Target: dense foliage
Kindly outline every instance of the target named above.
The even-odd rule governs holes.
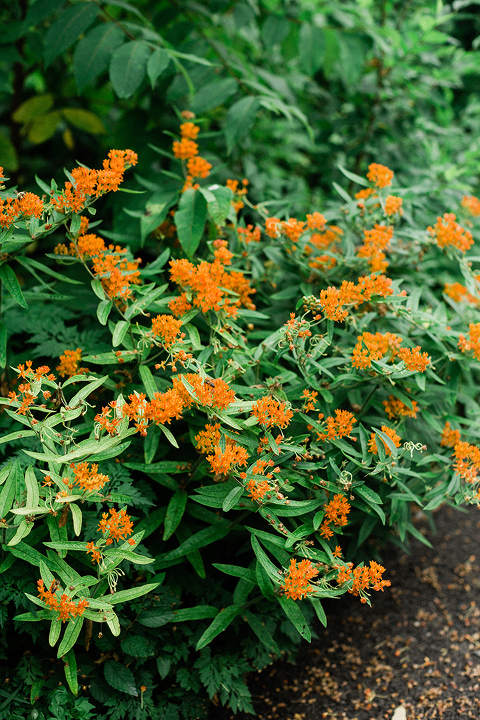
[[[245,676],[314,635],[327,621],[321,600],[349,593],[368,603],[390,584],[380,551],[387,541],[406,549],[412,535],[425,542],[412,520],[412,508],[421,508],[432,523],[439,505],[479,504],[478,362],[480,358],[480,256],[474,253],[480,207],[476,192],[478,98],[471,90],[479,70],[474,15],[464,2],[452,8],[429,2],[205,2],[20,2],[1,9],[3,75],[0,136],[0,283],[0,385],[1,667],[0,718],[146,720],[204,717],[209,699],[235,709],[253,710]]]

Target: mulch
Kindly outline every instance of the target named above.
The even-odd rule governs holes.
[[[422,512],[418,513],[414,523],[426,534],[434,548],[430,549],[416,540],[412,542],[411,555],[391,547],[384,551],[382,559],[387,570],[383,576],[391,580],[393,586],[380,593],[372,593],[372,608],[349,596],[324,605],[328,619],[328,628],[315,627],[318,639],[302,644],[295,665],[280,659],[249,679],[257,719],[265,720],[391,720],[397,707],[404,706],[408,720],[480,718],[480,513],[477,508],[470,508],[468,515],[447,507],[435,512],[436,536],[429,527]],[[240,712],[235,716],[227,709],[212,706],[210,720],[250,720],[252,716]]]

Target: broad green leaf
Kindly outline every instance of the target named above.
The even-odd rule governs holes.
[[[130,669],[126,668],[122,663],[111,660],[106,660],[104,667],[104,676],[109,685],[115,689],[134,697],[138,697],[138,692],[135,686],[135,682],[133,674]]]
[[[134,657],[146,658],[155,655],[155,646],[154,642],[146,637],[137,635],[128,635],[121,643],[121,649],[126,653]]]
[[[223,501],[222,508],[224,512],[227,512],[233,508],[237,503],[241,497],[243,493],[243,487],[239,486],[232,489],[228,494]]]
[[[57,652],[57,659],[67,654],[74,645],[77,640],[83,626],[84,618],[82,615],[68,621],[65,632]]]
[[[80,92],[96,78],[101,73],[106,70],[112,53],[124,40],[124,35],[122,31],[118,26],[111,22],[106,22],[96,26],[91,30],[77,43],[73,59],[75,80],[77,87]]]
[[[374,491],[366,485],[361,485],[354,488],[353,487],[353,491],[365,500],[365,501],[377,504],[382,504],[382,498]]]
[[[174,620],[175,616],[173,610],[164,610],[166,609],[152,607],[141,612],[138,617],[137,620],[140,624],[146,627],[161,627]]]
[[[18,280],[12,268],[8,264],[4,263],[0,267],[0,281],[4,286],[8,292],[20,306],[26,309],[28,306],[25,300]]]
[[[101,300],[105,300],[106,299],[105,292],[102,285],[101,281],[95,278],[91,280],[91,285],[92,289],[97,297]]]
[[[15,147],[7,136],[2,132],[0,132],[0,165],[7,171],[16,171],[19,166],[17,152]]]
[[[153,90],[154,87],[158,78],[167,67],[170,61],[170,56],[163,48],[158,48],[149,56],[147,63],[147,73]]]
[[[4,436],[0,437],[0,444],[6,443],[17,439],[34,436],[36,433],[31,430],[26,430],[22,431],[17,431]]]
[[[113,612],[106,614],[107,620],[107,624],[114,637],[118,637],[120,635],[121,631],[120,623],[117,615]]]
[[[127,98],[131,97],[141,84],[146,72],[146,64],[151,52],[149,45],[142,41],[134,40],[126,43],[117,48],[113,53],[111,58],[109,72],[112,85],[115,92],[119,98]]]
[[[59,3],[58,0],[36,0],[36,2],[29,6],[24,22],[24,28],[28,30],[31,26],[36,25],[54,13],[58,11],[59,7]]]
[[[25,472],[25,481],[26,489],[27,493],[26,502],[27,507],[37,507],[39,502],[39,489],[38,482],[36,478],[35,473],[32,467],[28,467]]]
[[[157,586],[158,588],[159,583],[150,583],[141,586],[117,592],[112,595],[108,596],[108,603],[113,604],[121,603],[125,602],[129,602],[148,593],[153,591]]]
[[[234,78],[223,78],[212,82],[199,88],[195,96],[192,106],[192,110],[197,114],[201,114],[224,104],[238,89],[238,84]]]
[[[179,207],[174,217],[174,221],[177,229],[178,237],[183,249],[189,258],[193,258],[193,256],[198,247],[204,231],[207,208],[207,204],[202,193],[192,189],[188,189],[182,196],[179,203]]]
[[[311,632],[301,610],[294,600],[285,596],[279,596],[278,601],[287,616],[301,636],[309,642],[311,641]]]
[[[15,534],[7,544],[9,546],[13,546],[17,544],[33,530],[33,523],[22,520],[18,526],[17,530]]]
[[[75,696],[78,695],[77,665],[75,655],[73,648],[65,654],[64,658],[64,667],[66,679],[69,687],[71,691]]]
[[[69,402],[69,407],[74,408],[82,401],[86,399],[91,393],[102,385],[108,378],[108,376],[103,376],[90,382],[86,385],[73,396]]]
[[[112,344],[114,348],[121,344],[130,326],[128,322],[122,320],[118,321],[114,329],[113,333]]]
[[[40,144],[53,137],[58,127],[62,117],[58,111],[53,111],[45,115],[41,115],[31,123],[27,136],[29,141],[34,144]]]
[[[113,306],[112,300],[104,299],[98,304],[97,309],[97,317],[101,325],[106,326],[110,312]]]
[[[79,36],[83,34],[95,19],[100,9],[93,2],[80,2],[68,8],[61,13],[58,19],[53,22],[46,33],[44,43],[45,43],[44,58],[46,67],[58,56],[66,50],[76,41]]]
[[[325,55],[325,38],[323,29],[316,26],[308,22],[303,22],[300,28],[298,50],[300,65],[303,71],[310,76],[313,76],[322,65]]]
[[[259,98],[255,96],[247,96],[237,101],[229,108],[226,119],[224,131],[227,143],[227,152],[230,153],[235,145],[248,133],[253,123],[260,106]]]
[[[0,518],[4,518],[11,509],[14,500],[17,482],[18,479],[22,474],[18,459],[16,459],[13,464],[0,494]]]
[[[165,541],[171,537],[177,528],[183,516],[188,498],[188,493],[184,490],[179,488],[174,494],[170,500],[167,508],[164,525],[163,541]]]
[[[94,135],[106,134],[106,130],[102,120],[96,115],[93,112],[79,108],[65,108],[60,111],[65,120],[70,124],[79,129]]]
[[[220,227],[224,225],[231,209],[231,202],[233,198],[233,194],[230,188],[221,186],[214,189],[200,189],[207,201],[208,213],[215,224]]]
[[[26,123],[32,121],[39,116],[48,113],[53,106],[54,102],[53,95],[49,93],[48,94],[36,95],[23,102],[15,111],[12,116],[16,123]]]
[[[238,614],[241,613],[241,608],[235,605],[232,605],[221,610],[199,639],[196,645],[196,649],[197,651],[208,645],[213,639],[227,628]]]

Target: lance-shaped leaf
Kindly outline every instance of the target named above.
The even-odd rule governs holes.
[[[179,488],[174,494],[170,500],[167,509],[165,518],[163,539],[164,541],[171,537],[177,528],[183,516],[188,498],[188,494],[183,490]]]
[[[66,679],[70,689],[75,696],[78,695],[77,665],[75,654],[72,647],[65,655],[63,659],[65,664],[64,667]]]
[[[241,611],[241,607],[234,605],[228,607],[221,610],[199,639],[196,646],[196,650],[200,650],[207,645],[218,635],[229,626],[234,619]]]
[[[174,219],[177,230],[179,240],[185,252],[189,258],[193,258],[193,256],[198,247],[204,231],[207,208],[207,203],[202,193],[189,188],[181,197],[179,204],[179,208],[175,214]]]
[[[12,268],[8,264],[4,263],[0,267],[0,280],[8,292],[17,303],[22,307],[26,309],[28,306],[23,295],[19,282]]]
[[[59,658],[65,655],[74,645],[81,631],[83,625],[84,619],[83,615],[75,617],[73,620],[69,620],[62,640],[57,652],[57,657]]]

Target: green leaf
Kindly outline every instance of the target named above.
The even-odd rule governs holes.
[[[144,454],[145,462],[147,465],[152,462],[158,449],[159,444],[161,436],[161,429],[157,426],[150,426],[147,431],[147,434],[144,441]]]
[[[260,619],[253,613],[247,610],[244,615],[250,627],[267,649],[270,652],[280,655],[280,650],[277,645],[272,636]]]
[[[183,557],[193,551],[206,546],[226,536],[229,532],[228,528],[223,527],[208,527],[199,531],[188,538],[176,549],[162,556],[158,556],[156,562],[156,567],[161,568],[163,562],[169,561]]]
[[[112,345],[114,348],[121,344],[130,326],[129,322],[121,320],[117,322],[113,332]]]
[[[4,263],[0,267],[0,281],[4,286],[8,292],[20,306],[26,309],[28,306],[25,300],[18,280],[12,268],[8,264]]]
[[[75,696],[78,695],[77,665],[74,650],[70,649],[63,659],[65,664],[64,667],[66,679],[69,687],[71,691]]]
[[[113,306],[112,300],[104,299],[98,304],[97,309],[97,317],[101,325],[106,326],[110,312]]]
[[[236,616],[241,612],[241,608],[235,604],[221,610],[199,639],[196,645],[196,649],[197,651],[208,645],[213,639],[229,626]]]
[[[60,5],[58,0],[36,0],[36,2],[28,7],[28,10],[24,22],[24,28],[28,30],[31,26],[36,25],[54,13],[58,11]]]
[[[30,126],[27,137],[29,141],[35,144],[40,144],[51,138],[56,131],[61,119],[60,113],[57,111],[53,111],[47,114],[42,115],[35,119]]]
[[[350,171],[349,171],[340,164],[338,164],[338,168],[342,173],[344,175],[349,179],[356,183],[365,187],[370,187],[369,181],[365,178],[358,175]]]
[[[382,498],[374,491],[366,485],[359,486],[353,487],[353,491],[369,503],[382,504]]]
[[[17,530],[15,534],[7,544],[9,546],[13,546],[17,544],[33,530],[33,523],[22,520],[18,526]]]
[[[2,132],[0,132],[0,164],[6,171],[16,171],[19,165],[17,153],[15,148],[8,137]]]
[[[303,22],[300,28],[299,35],[298,53],[301,69],[310,76],[313,76],[322,65],[325,57],[325,37],[322,29],[308,22]]]
[[[199,189],[202,193],[207,201],[208,213],[215,224],[220,227],[224,225],[231,209],[231,203],[233,196],[232,191],[227,187],[221,186],[213,190]]]
[[[151,52],[149,45],[142,41],[134,40],[126,43],[117,48],[113,53],[110,63],[109,73],[111,82],[114,90],[118,97],[123,99],[131,97],[140,85],[145,75],[147,61]]]
[[[230,565],[226,564],[212,563],[213,567],[229,575],[240,578],[251,583],[256,584],[256,579],[255,572],[250,569],[238,566]]]
[[[327,625],[327,618],[324,610],[319,598],[309,597],[309,600],[314,608],[318,618],[324,627],[328,626]]]
[[[311,641],[311,633],[306,620],[295,601],[285,596],[279,596],[278,601],[287,616],[301,636],[309,642]]]
[[[71,284],[82,285],[82,282],[66,276],[55,271],[32,258],[28,257],[16,257],[17,261],[22,265],[27,268],[32,267],[54,278],[67,283]]]
[[[68,406],[71,408],[75,408],[78,405],[84,400],[94,391],[100,387],[108,378],[108,376],[103,376],[93,380],[86,385],[74,395],[69,402]]]
[[[106,22],[97,26],[91,30],[80,40],[76,46],[73,60],[75,81],[78,89],[81,92],[83,88],[92,83],[95,78],[107,68],[112,52],[124,41],[124,34],[120,28],[112,22]]]
[[[18,439],[33,436],[37,434],[31,430],[26,430],[22,431],[17,431],[4,436],[0,437],[0,444],[6,443]]]
[[[224,78],[209,83],[201,87],[196,94],[192,106],[192,110],[197,114],[202,114],[219,106],[224,104],[238,89],[237,81],[233,78]]]
[[[163,540],[165,541],[171,537],[177,528],[183,516],[188,498],[188,494],[184,490],[179,488],[174,494],[170,500],[167,509],[165,518]]]
[[[69,505],[72,516],[74,532],[77,537],[79,536],[81,531],[82,525],[82,512],[80,508],[74,503],[70,503]]]
[[[58,19],[53,22],[46,33],[44,43],[45,43],[44,58],[46,67],[58,56],[66,50],[76,41],[79,36],[83,34],[95,19],[99,11],[98,7],[93,2],[80,2],[62,12]]]
[[[26,500],[26,507],[37,507],[39,503],[39,489],[38,482],[36,478],[35,473],[32,467],[28,467],[25,472],[25,484],[27,493]]]
[[[150,400],[154,398],[155,393],[158,393],[158,388],[156,384],[155,380],[149,367],[145,365],[141,365],[139,369],[139,373],[141,377],[143,385]]]
[[[153,591],[157,586],[158,588],[159,583],[150,583],[141,586],[117,592],[112,595],[108,596],[108,603],[112,604],[112,605],[125,602],[129,602],[148,593]]]
[[[157,628],[165,625],[174,620],[174,612],[171,610],[167,610],[159,608],[151,608],[141,612],[137,619],[140,624],[146,627],[153,627]]]
[[[230,153],[235,145],[248,133],[254,121],[256,114],[260,107],[259,97],[249,96],[241,99],[234,103],[230,108],[227,114],[224,132],[227,143],[227,152]]]
[[[223,512],[227,512],[233,508],[237,503],[242,495],[243,491],[243,487],[238,486],[232,489],[225,498],[222,505]]]
[[[79,129],[94,135],[106,134],[106,130],[102,120],[96,115],[93,112],[79,108],[65,108],[60,111],[65,120],[70,124]]]
[[[174,617],[173,622],[179,622],[206,619],[215,617],[219,610],[215,607],[207,605],[200,605],[189,608],[184,608],[174,611]]]
[[[54,647],[58,641],[62,627],[62,620],[58,617],[54,617],[51,622],[49,634],[49,643],[50,647]]]
[[[153,642],[146,637],[135,635],[128,635],[121,643],[122,651],[134,657],[139,657],[144,658],[153,656],[155,653],[155,646]]]
[[[69,620],[63,637],[57,652],[57,657],[59,658],[67,654],[74,645],[77,640],[83,626],[84,619],[83,615],[75,617],[73,620]]]
[[[115,612],[111,612],[106,614],[107,620],[107,624],[114,637],[118,637],[121,633],[121,629],[118,617]]]
[[[147,63],[147,73],[153,90],[154,87],[158,78],[167,67],[170,61],[170,56],[163,48],[158,48],[149,56]]]
[[[15,496],[17,481],[22,475],[22,472],[17,458],[11,468],[9,475],[2,488],[0,495],[0,518],[4,518],[12,507]]]
[[[138,697],[138,693],[136,689],[133,673],[121,663],[113,660],[107,660],[104,667],[104,676],[109,685],[115,689],[134,697]]]
[[[202,193],[189,188],[182,196],[179,203],[179,208],[175,214],[174,220],[177,230],[179,240],[185,252],[189,258],[193,258],[193,256],[198,247],[204,231],[207,208],[207,203]]]
[[[42,677],[40,678],[36,678],[33,682],[31,686],[30,695],[30,701],[32,706],[39,697],[41,689],[46,680]],[[15,619],[19,620],[19,615]]]
[[[47,93],[49,94],[36,95],[23,102],[15,111],[12,116],[16,123],[27,123],[42,115],[47,114],[54,104],[53,94]]]

